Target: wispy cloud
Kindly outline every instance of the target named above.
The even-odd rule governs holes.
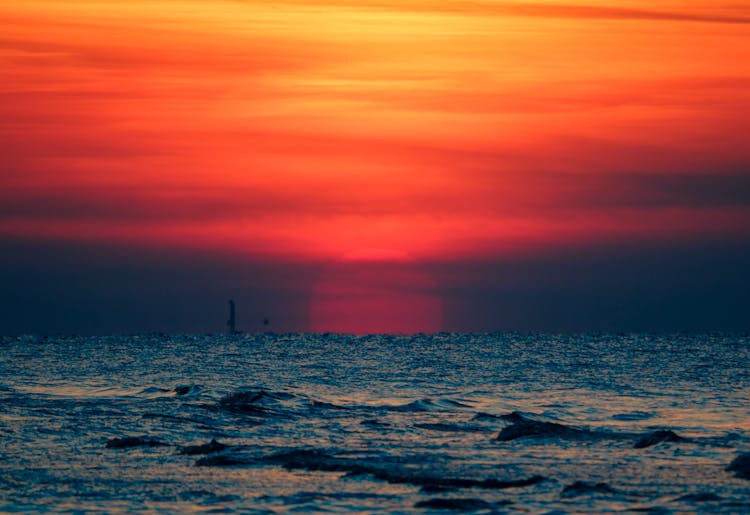
[[[676,21],[740,24],[750,23],[750,15],[746,14],[747,9],[733,5],[720,6],[715,4],[704,3],[700,4],[684,2],[680,5],[684,10],[667,10],[652,8],[653,4],[641,3],[649,8],[635,8],[616,5],[612,6],[587,4],[580,2],[570,3],[517,2],[458,0],[450,0],[439,2],[424,0],[409,1],[365,0],[361,2],[355,2],[344,0],[283,0],[273,4],[309,8],[329,8],[374,9],[379,10],[424,13],[445,13],[475,16],[509,16],[553,18]],[[241,3],[249,3],[245,0],[237,0]]]

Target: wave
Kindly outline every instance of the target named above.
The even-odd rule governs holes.
[[[217,442],[214,438],[211,441],[205,444],[183,446],[178,452],[178,454],[189,455],[205,455],[220,452],[230,448],[231,446]]]
[[[441,475],[434,472],[425,472],[409,468],[403,458],[391,459],[381,456],[369,456],[362,458],[344,457],[316,449],[305,448],[286,451],[260,457],[255,457],[243,454],[229,455],[225,454],[201,458],[196,462],[196,466],[227,466],[273,464],[289,470],[298,470],[336,472],[345,472],[347,477],[367,476],[394,484],[408,484],[429,489],[454,488],[505,489],[532,486],[545,480],[543,476],[537,475],[519,479],[502,479],[494,477],[484,478],[472,478]]]
[[[602,482],[596,483],[590,483],[583,481],[577,481],[569,485],[565,486],[560,494],[561,498],[571,498],[583,495],[600,494],[618,494],[619,492],[607,484]]]
[[[491,430],[484,427],[465,424],[459,424],[440,422],[434,423],[418,423],[414,424],[414,427],[428,430],[446,432],[486,432]]]
[[[499,441],[506,442],[524,438],[547,439],[553,438],[562,439],[591,441],[603,439],[620,440],[635,440],[632,448],[643,449],[665,443],[692,443],[706,445],[723,446],[727,438],[732,438],[733,434],[718,438],[713,437],[695,438],[689,438],[681,436],[671,430],[659,429],[642,434],[627,432],[616,432],[605,430],[591,429],[553,422],[531,419],[518,412],[496,416],[511,423],[501,430],[495,439]],[[492,415],[482,414],[485,419]]]
[[[502,501],[494,503],[488,502],[484,500],[475,498],[435,498],[417,502],[414,506],[416,508],[421,508],[437,510],[471,511],[486,510],[494,510],[501,506],[512,504],[510,501]]]
[[[107,441],[106,448],[113,449],[127,449],[139,447],[158,447],[169,446],[169,444],[148,436],[129,436],[131,437],[114,438]]]
[[[738,456],[726,467],[726,471],[735,472],[735,476],[739,478],[746,479],[750,479],[750,453],[746,453]]]
[[[665,442],[673,443],[678,442],[684,442],[688,440],[680,436],[670,430],[657,430],[643,436],[634,444],[634,448],[638,449],[650,447]]]
[[[512,422],[500,431],[496,438],[499,441],[510,441],[522,438],[544,438],[553,437],[579,439],[601,437],[602,433],[585,429],[553,422],[541,421],[528,418],[518,412],[513,412],[509,414],[500,416],[500,418]]]

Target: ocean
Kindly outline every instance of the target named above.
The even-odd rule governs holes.
[[[149,335],[89,337],[7,337],[0,339],[0,512],[7,513],[236,513],[393,513],[423,511],[547,514],[578,513],[749,513],[750,507],[750,460],[740,458],[750,451],[750,339],[747,335],[547,334],[438,334],[431,335],[251,334],[225,335]]]

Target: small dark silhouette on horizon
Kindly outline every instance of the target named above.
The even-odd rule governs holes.
[[[239,334],[244,333],[236,328],[236,309],[234,300],[230,299],[229,301],[229,318],[226,323],[228,327],[228,334]],[[266,316],[262,321],[263,326],[267,328],[270,324],[270,319]]]
[[[236,325],[235,304],[233,300],[229,300],[230,311],[229,318],[227,322],[229,329],[229,334],[237,334]]]

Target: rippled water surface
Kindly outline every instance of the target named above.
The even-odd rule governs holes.
[[[500,513],[701,512],[750,513],[750,482],[725,469],[734,458],[750,450],[750,340],[747,336],[551,335],[485,334],[472,335],[364,336],[286,334],[282,335],[188,336],[160,335],[58,338],[3,338],[0,343],[0,512],[82,511],[217,512],[397,512],[441,509]]]

